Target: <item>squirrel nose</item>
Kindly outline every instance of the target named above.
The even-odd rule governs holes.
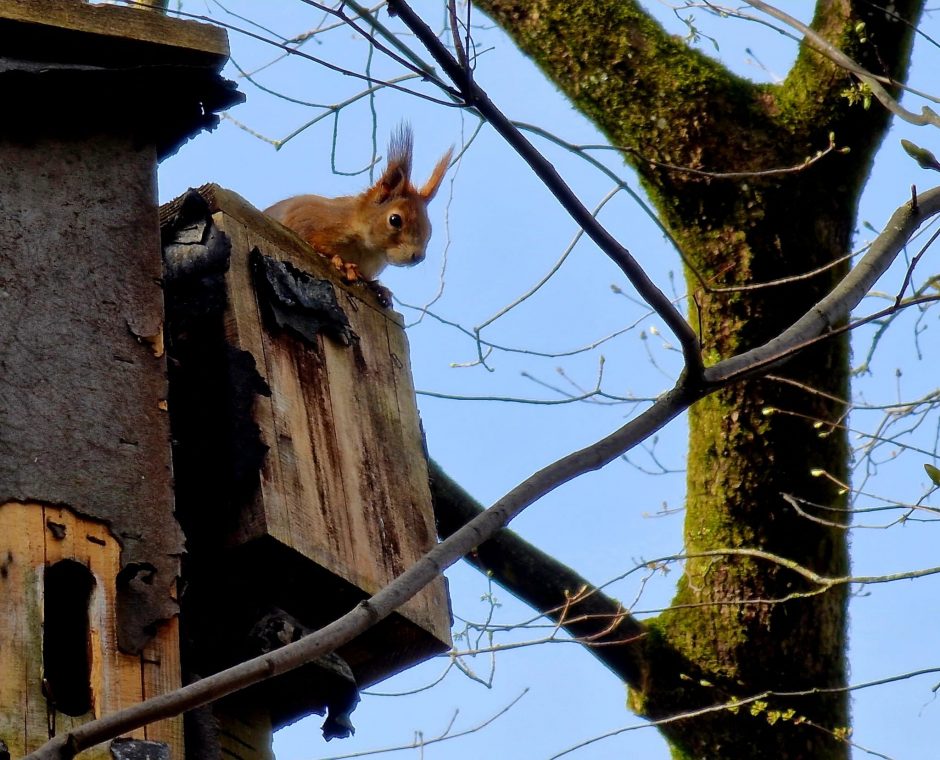
[[[423,261],[426,255],[426,251],[420,250],[413,253],[411,259],[411,265],[417,264]]]

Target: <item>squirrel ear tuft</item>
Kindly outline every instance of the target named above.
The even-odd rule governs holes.
[[[387,161],[387,171],[394,166],[400,170],[406,180],[410,179],[413,151],[413,135],[410,125],[403,121],[392,135],[389,142]]]
[[[392,135],[389,143],[386,168],[376,184],[371,190],[371,194],[376,203],[382,203],[393,197],[404,195],[413,190],[410,185],[410,175],[412,163],[413,147],[413,136],[410,126],[403,121]]]
[[[454,148],[450,148],[442,157],[435,166],[430,177],[423,187],[417,192],[427,203],[435,196],[440,186],[451,160]]]

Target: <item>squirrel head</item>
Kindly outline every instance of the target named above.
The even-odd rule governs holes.
[[[425,258],[427,244],[432,231],[426,207],[439,189],[452,155],[452,148],[438,161],[426,183],[418,189],[411,181],[413,150],[413,136],[409,125],[402,124],[390,140],[386,167],[378,181],[360,196],[362,213],[359,217],[365,228],[360,231],[370,249],[384,251],[388,263],[397,266],[409,266],[419,263]]]

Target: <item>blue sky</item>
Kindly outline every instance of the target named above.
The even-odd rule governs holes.
[[[650,397],[669,387],[681,364],[663,324],[633,299],[621,273],[589,242],[581,239],[548,284],[482,332],[491,342],[532,352],[563,353],[623,330],[596,350],[560,358],[495,350],[481,367],[473,340],[420,311],[399,304],[409,326],[415,384],[419,390],[452,395],[558,399],[548,386],[594,388],[603,355],[603,388],[620,396]],[[452,669],[440,685],[410,696],[365,695],[354,716],[356,738],[323,744],[316,716],[282,731],[275,742],[279,760],[310,760],[409,743],[419,731],[428,740],[452,723],[454,732],[477,726],[523,695],[507,713],[476,733],[396,756],[440,758],[549,758],[594,736],[643,724],[626,710],[624,686],[576,644],[556,642],[470,659],[473,671],[487,686]],[[388,270],[382,278],[402,304],[429,304],[434,315],[469,328],[482,324],[540,280],[576,236],[576,227],[518,157],[485,125],[431,206],[434,233],[426,262],[416,269]],[[685,432],[681,419],[628,458],[549,494],[515,521],[512,528],[598,584],[614,578],[643,561],[680,552]],[[541,466],[606,434],[634,412],[637,405],[554,405],[453,400],[421,395],[418,399],[432,457],[483,504],[489,503]],[[277,150],[227,120],[213,134],[200,136],[162,164],[159,180],[162,201],[210,180],[237,192],[260,208],[295,193],[351,194],[368,185],[368,173],[345,177],[333,173],[334,121],[328,116]],[[940,624],[940,581],[931,578],[864,588],[851,602],[851,681],[855,683],[940,665],[930,644]],[[335,163],[340,172],[358,171],[384,152],[389,133],[402,118],[415,130],[415,175],[422,180],[449,145],[461,145],[478,127],[473,116],[388,89],[345,108],[336,122]],[[600,136],[501,34],[479,17],[477,80],[511,118],[540,125],[571,143],[601,143]],[[854,694],[855,741],[893,758],[936,757],[940,708],[931,689],[940,679],[938,674]],[[873,404],[908,399],[936,388],[937,312],[930,312],[915,343],[913,315],[900,320],[882,342],[869,374],[855,383],[856,392]],[[771,81],[784,76],[795,47],[766,27],[694,13],[704,34],[700,47],[749,77]],[[863,223],[879,227],[908,196],[912,182],[926,188],[935,179],[904,156],[897,141],[903,136],[936,151],[940,146],[936,131],[897,124],[884,144],[862,204],[856,248],[874,234]],[[935,525],[914,522],[888,529],[861,528],[852,532],[854,574],[871,575],[933,566],[937,563]],[[667,293],[684,293],[678,259],[636,201],[620,192],[599,215]],[[257,73],[257,81],[299,99],[331,104],[360,92],[362,83],[306,61],[283,60]],[[228,68],[249,100],[230,115],[260,134],[280,140],[320,112],[272,98]],[[866,492],[911,502],[928,489],[922,465],[930,458],[885,447]],[[287,37],[317,27],[323,16],[297,0],[231,1],[223,6]],[[654,729],[641,727],[584,747],[564,757],[592,760],[617,756],[664,759],[668,752]],[[593,208],[614,184],[582,159],[535,139],[586,204]],[[486,579],[461,563],[448,573],[455,616],[479,622],[491,613]],[[664,576],[635,574],[611,586],[612,595],[651,613],[669,602],[677,572]],[[349,30],[337,30],[302,48],[307,52],[360,72],[369,62],[368,48]],[[372,692],[404,692],[435,681],[448,665],[439,658],[379,685]],[[232,31],[233,60],[253,71],[280,53]],[[933,90],[940,51],[921,40],[915,52],[914,85]],[[497,587],[495,619],[508,624],[531,619],[532,612]],[[936,414],[914,431],[911,441],[927,451],[935,449]],[[202,0],[183,6],[244,28],[247,23]],[[638,191],[637,182],[608,151],[595,154]],[[402,73],[376,54],[370,63],[379,79]],[[444,18],[437,3],[415,4],[434,27]],[[658,2],[653,8],[677,35],[687,30]],[[498,635],[497,642],[540,638],[545,629]],[[870,430],[879,418],[872,412],[853,415],[852,424]],[[893,294],[904,272],[896,268],[878,287]],[[922,30],[940,35],[940,15],[926,16]],[[863,357],[871,331],[857,337],[855,357]],[[890,519],[876,513],[862,522],[883,524]],[[927,255],[923,270],[936,271],[935,256]],[[397,31],[399,24],[384,13],[381,20]]]

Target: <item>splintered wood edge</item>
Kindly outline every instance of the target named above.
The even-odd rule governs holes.
[[[325,256],[318,253],[291,230],[267,216],[238,194],[212,182],[194,189],[207,201],[211,212],[226,214],[244,225],[251,231],[271,242],[276,247],[294,256],[290,262],[320,278],[330,280],[336,287],[369,306],[400,327],[404,326],[404,319],[401,314],[381,304],[373,290],[364,282],[351,284],[342,280],[337,270],[331,266]],[[183,196],[161,206],[160,213],[161,226],[167,222],[179,208]]]
[[[206,23],[169,18],[163,14],[147,9],[78,3],[73,0],[45,0],[40,3],[25,3],[20,0],[0,0],[0,20],[10,20],[84,33],[156,44],[163,47],[202,51],[227,59],[229,52],[227,35],[222,28]]]

